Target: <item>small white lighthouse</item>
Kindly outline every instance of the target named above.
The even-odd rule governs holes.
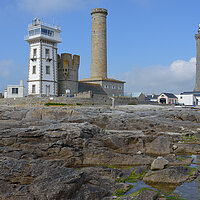
[[[24,39],[30,44],[29,57],[28,77],[27,84],[27,95],[30,96],[34,95],[39,96],[57,96],[57,43],[61,43],[60,32],[61,32],[60,27],[53,25],[48,24],[41,22],[37,17],[31,22],[33,23],[28,25],[28,35]]]

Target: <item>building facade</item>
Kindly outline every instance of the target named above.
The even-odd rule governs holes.
[[[30,48],[29,51],[29,65],[28,69],[27,92],[28,97],[32,95],[41,96],[58,96],[57,81],[57,44],[61,42],[60,34],[61,30],[58,26],[51,25],[41,22],[37,17],[28,27],[28,35],[24,38],[29,44]]]
[[[158,103],[161,104],[177,104],[178,103],[178,99],[174,94],[170,93],[162,93],[158,98]]]
[[[178,99],[178,103],[184,105],[189,106],[196,105],[200,105],[200,92],[184,92],[179,95],[176,95]]]
[[[23,81],[21,80],[19,85],[9,85],[8,84],[7,89],[4,90],[4,98],[21,98],[25,97],[25,87],[23,85]]]

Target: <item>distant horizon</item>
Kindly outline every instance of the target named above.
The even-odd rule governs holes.
[[[108,77],[126,81],[125,88],[125,92],[142,92],[145,94],[168,92],[178,94],[182,92],[193,91],[195,86],[196,56],[196,46],[195,35],[198,31],[198,25],[200,22],[200,14],[198,10],[200,2],[195,0],[191,3],[186,0],[170,0],[166,2],[158,0],[128,0],[124,3],[118,0],[114,2],[103,0],[74,0],[73,2],[69,0],[56,0],[52,1],[42,0],[31,1],[31,0],[9,0],[0,3],[0,24],[2,28],[1,36],[2,36],[0,64],[0,93],[4,93],[4,89],[9,85],[18,85],[20,80],[23,80],[25,88],[27,79],[29,48],[28,43],[24,41],[24,36],[28,34],[27,30],[28,26],[35,17],[39,17],[43,22],[57,25],[61,27],[61,37],[63,42],[58,45],[58,54],[67,53],[76,54],[81,56],[81,61],[79,73],[79,79],[90,78],[91,36],[91,9],[98,7],[104,8],[108,10],[107,24],[108,34]]]

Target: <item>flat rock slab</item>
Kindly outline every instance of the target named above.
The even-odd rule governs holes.
[[[198,171],[194,169],[192,169],[188,167],[176,166],[178,167],[173,167],[161,170],[156,171],[148,172],[142,180],[148,183],[159,184],[180,184],[186,181],[189,181],[197,177],[198,175]]]

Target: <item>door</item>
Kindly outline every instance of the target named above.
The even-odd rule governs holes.
[[[46,96],[50,96],[50,85],[46,85]]]

